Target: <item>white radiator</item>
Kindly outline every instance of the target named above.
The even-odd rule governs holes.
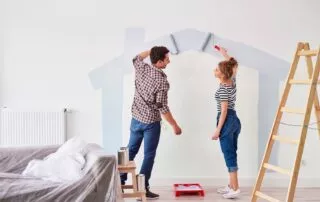
[[[66,118],[67,110],[63,109],[65,110],[54,112],[24,112],[4,110],[0,110],[0,146],[26,146],[47,145],[63,144],[66,140]]]

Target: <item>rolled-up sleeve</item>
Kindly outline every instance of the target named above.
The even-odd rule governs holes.
[[[138,55],[134,57],[132,61],[133,63],[134,68],[139,72],[143,72],[145,69],[146,65],[147,65],[149,64],[145,63],[140,55]]]
[[[159,86],[156,96],[156,104],[161,114],[166,114],[164,113],[170,112],[168,105],[168,94],[169,86],[167,84],[161,83]]]

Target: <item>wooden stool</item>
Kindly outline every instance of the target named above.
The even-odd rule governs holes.
[[[131,161],[127,164],[129,165],[123,166],[119,165],[118,167],[119,173],[124,173],[131,174],[132,178],[132,185],[123,185],[121,186],[123,190],[128,189],[132,189],[133,191],[133,193],[124,193],[122,194],[123,198],[141,198],[142,202],[146,202],[146,198],[145,191],[138,191],[137,188],[137,183],[136,174],[135,169],[136,171],[136,165],[134,161]]]

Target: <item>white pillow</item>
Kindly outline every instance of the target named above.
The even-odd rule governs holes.
[[[44,158],[44,160],[49,159],[47,158],[57,157],[57,158],[61,156],[67,155],[73,153],[78,152],[83,154],[84,153],[83,149],[85,148],[88,143],[86,142],[82,139],[78,137],[74,137],[70,139],[61,146],[59,148],[56,152],[51,154]]]
[[[30,161],[28,165],[24,171],[23,171],[22,175],[36,177],[41,178],[52,181],[61,182],[74,181],[79,180],[84,175],[82,170],[85,164],[85,160],[83,156],[79,153],[75,153],[62,156],[54,156],[53,158],[49,158],[45,160],[34,160]]]
[[[72,181],[80,179],[84,173],[83,169],[86,163],[86,161],[84,157],[84,153],[86,149],[87,143],[83,140],[77,137],[74,137],[62,145],[56,152],[49,155],[43,160],[34,160],[30,161],[28,165],[22,173],[23,175],[37,177],[53,181],[63,182],[66,181]]]

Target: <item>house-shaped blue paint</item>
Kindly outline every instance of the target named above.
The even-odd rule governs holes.
[[[137,53],[150,48],[155,45],[162,45],[167,46],[172,53],[175,54],[190,50],[196,50],[205,52],[217,57],[221,57],[212,48],[213,43],[218,43],[223,46],[228,48],[229,53],[235,56],[241,65],[256,69],[259,73],[259,99],[258,103],[259,121],[259,134],[257,134],[259,139],[259,162],[261,160],[269,135],[278,105],[278,96],[279,82],[286,78],[287,72],[290,64],[283,60],[270,54],[239,42],[235,42],[215,35],[212,33],[207,33],[192,29],[187,29],[164,36],[152,41],[145,41],[145,31],[141,28],[128,28],[126,33],[124,53],[120,56],[106,63],[102,66],[93,70],[88,74],[94,89],[102,89],[103,145],[107,152],[114,153],[118,150],[122,143],[122,121],[123,79],[126,74],[132,73],[132,59]],[[273,161],[276,157],[272,157]]]

